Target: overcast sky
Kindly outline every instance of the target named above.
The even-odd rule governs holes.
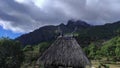
[[[77,19],[85,21],[89,23],[89,24],[98,25],[107,23],[111,23],[120,20],[120,0],[0,0],[0,26],[4,28],[2,29],[9,30],[10,30],[16,33],[26,33],[34,30],[42,26],[47,25],[56,25],[60,23],[65,23],[70,19]]]

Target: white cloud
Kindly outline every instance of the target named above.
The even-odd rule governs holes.
[[[0,24],[3,28],[7,30],[11,30],[15,32],[24,32],[24,30],[18,27],[17,27],[14,26],[14,28],[11,24],[11,22],[7,21],[0,20]]]
[[[0,3],[0,21],[5,23],[0,25],[2,26],[6,29],[13,30],[11,31],[18,32],[29,32],[34,30],[42,26],[49,24],[56,24],[54,25],[61,23],[66,23],[66,21],[73,18],[74,19],[78,19],[86,21],[90,24],[102,24],[109,23],[120,20],[120,0],[1,0]],[[7,23],[8,21],[9,23],[9,24]]]
[[[23,3],[26,1],[29,1],[27,0],[15,0],[16,2]]]

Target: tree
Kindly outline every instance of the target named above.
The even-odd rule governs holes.
[[[97,59],[99,55],[99,47],[98,49],[97,45],[94,44],[96,43],[91,43],[88,48],[87,53],[88,53],[88,57],[92,59]]]
[[[39,44],[38,43],[39,49],[40,52],[44,52],[50,45],[50,43],[44,42]]]
[[[113,38],[110,40],[104,43],[101,49],[102,55],[108,58],[109,59],[110,58],[116,61],[118,57],[119,59],[120,55],[120,37],[118,36],[114,38]]]
[[[102,46],[101,51],[102,55],[107,58],[108,61],[109,59],[115,57],[115,50],[116,46],[112,43],[109,41],[107,42]]]
[[[120,45],[118,45],[115,50],[116,56],[116,60],[119,60],[120,62]]]
[[[23,53],[24,51],[25,58],[24,62],[23,67],[27,67],[25,66],[29,67],[30,65],[30,67],[34,65],[40,56],[42,52],[43,52],[49,47],[49,43],[45,42],[41,43],[37,45],[28,45],[23,48]]]
[[[3,68],[20,68],[21,62],[22,64],[23,58],[24,56],[22,52],[21,45],[18,41],[15,41],[7,38],[4,38],[0,39],[0,67]]]
[[[120,37],[116,40],[117,42],[115,52],[116,56],[116,60],[120,60]]]

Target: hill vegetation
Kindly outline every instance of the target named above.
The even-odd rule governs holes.
[[[17,41],[12,40],[7,38],[3,38],[1,39],[0,40],[0,67],[3,68],[20,68],[21,65],[24,59],[24,55],[22,51],[21,44]]]
[[[96,26],[92,26],[82,21],[68,21],[68,24],[64,25],[65,24],[61,24],[57,26],[46,26],[36,30],[30,33],[26,34],[23,35],[14,40],[7,38],[1,38],[0,41],[0,67],[3,68],[34,68],[35,65],[38,58],[52,43],[59,35],[56,30],[58,30],[58,27],[60,27],[64,34],[69,34],[74,31],[75,27],[77,27],[77,29],[74,34],[77,40],[82,47],[85,53],[90,60],[99,60],[99,62],[104,63],[115,63],[120,62],[120,27],[120,22],[114,22],[116,23],[102,25]]]
[[[76,27],[78,29],[76,31],[78,32],[84,29],[88,29],[87,28],[92,26],[90,25],[85,22],[79,20],[77,21],[69,20],[67,24],[65,25],[66,24],[61,24],[57,26],[55,26],[51,25],[42,27],[34,31],[27,34],[25,34],[15,39],[18,40],[24,45],[33,45],[38,44],[42,42],[47,42],[51,41],[51,42],[55,40],[59,35],[59,27],[60,29],[61,30],[63,34],[68,34],[74,31]]]
[[[102,42],[110,39],[118,35],[118,31],[120,30],[120,22],[114,22],[116,23],[102,25],[94,26],[90,25],[85,22],[79,20],[77,21],[70,20],[66,25],[62,24],[61,24],[57,26],[45,26],[38,29],[34,31],[27,34],[25,34],[15,39],[19,41],[24,45],[33,45],[38,44],[42,42],[52,42],[59,36],[59,32],[58,31],[57,33],[59,26],[64,35],[66,34],[70,34],[71,33],[76,29],[77,30],[73,33],[78,35],[77,36],[76,38],[78,42],[82,45],[83,45],[83,47],[90,44],[92,42],[100,41]]]
[[[12,40],[7,38],[2,38],[0,41],[0,66],[4,68],[21,68],[19,67],[24,68],[34,68],[35,65],[37,60],[41,55],[51,44],[52,43],[47,42],[43,42],[37,45],[26,45],[25,47],[21,47],[22,45],[17,41]],[[99,60],[99,62],[104,64],[108,63],[106,64],[111,63],[109,64],[120,62],[120,36],[117,36],[109,40],[102,43],[98,42],[91,42],[91,44],[90,45],[83,48],[84,51],[87,56],[90,60]]]
[[[118,36],[116,37],[115,37],[111,39],[110,40],[105,42],[101,44],[101,46],[95,43],[91,43],[89,46],[84,48],[84,50],[87,55],[90,59],[102,59],[104,57],[108,59],[106,60],[119,61],[120,61],[120,37]]]

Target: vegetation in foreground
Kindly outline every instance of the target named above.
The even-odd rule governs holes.
[[[32,45],[28,45],[24,47],[22,47],[24,46],[20,44],[20,42],[13,40],[12,40],[8,38],[1,38],[0,41],[0,67],[3,68],[33,68],[38,58],[45,50],[46,49],[50,46],[51,43],[47,42],[44,42],[37,45],[31,46]],[[111,68],[119,68],[120,66],[119,67],[120,61],[120,36],[116,36],[118,37],[115,37],[110,40],[106,41],[102,43],[98,41],[99,42],[91,42],[91,43],[88,47],[84,47],[83,49],[86,54],[91,61],[93,65],[93,66],[97,67],[101,64],[100,63],[107,65]]]
[[[0,67],[3,68],[19,68],[24,60],[24,55],[22,50],[21,45],[18,41],[15,41],[7,38],[4,38],[0,39]]]

